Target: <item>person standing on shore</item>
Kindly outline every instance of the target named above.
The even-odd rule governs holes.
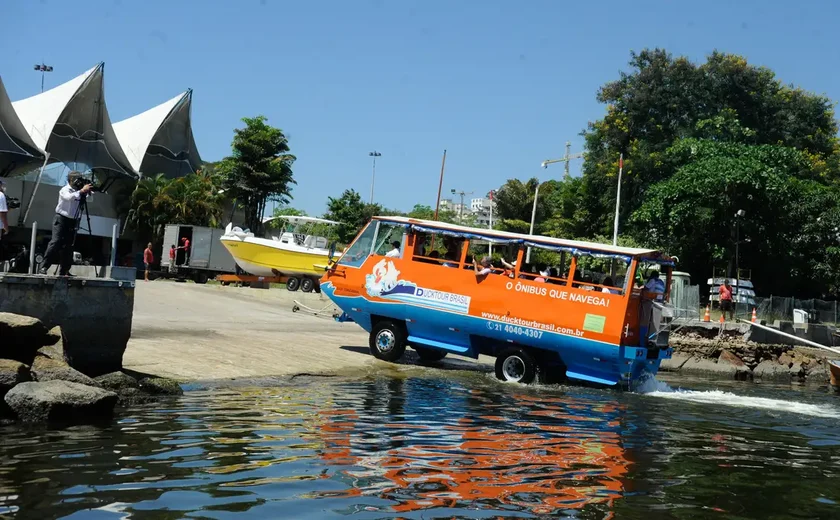
[[[177,251],[176,247],[173,243],[169,251],[169,272],[171,273],[175,271],[176,255]]]
[[[729,312],[731,320],[734,320],[734,309],[732,292],[732,288],[728,279],[724,279],[723,283],[719,288],[720,308],[725,320],[726,313]]]
[[[152,243],[150,242],[144,252],[145,277],[145,281],[148,282],[149,280],[149,271],[154,260],[152,249]]]

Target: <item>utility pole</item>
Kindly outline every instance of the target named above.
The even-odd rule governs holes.
[[[565,180],[570,178],[570,161],[574,159],[584,158],[584,153],[579,153],[571,154],[571,143],[567,141],[565,144],[565,154],[563,157],[556,159],[551,159],[543,161],[541,165],[544,169],[548,167],[548,165],[561,162],[565,163],[564,181]]]
[[[463,225],[463,221],[464,199],[465,195],[471,195],[475,192],[467,192],[461,191],[459,192],[454,189],[451,189],[451,194],[460,196],[460,203],[458,215],[459,215],[459,223]]]
[[[46,65],[42,62],[42,64],[38,64],[34,65],[34,70],[42,72],[41,87],[41,92],[44,93],[44,77],[46,72],[52,72],[54,67]]]
[[[445,165],[446,155],[446,150],[444,150],[443,154],[441,170],[440,175],[439,186],[437,196],[437,201],[435,210],[434,215],[434,220],[437,221],[439,212],[440,203],[442,186],[443,182]]]
[[[373,204],[374,191],[375,175],[375,168],[376,158],[381,156],[382,154],[374,150],[368,154],[373,158],[373,169],[371,185],[370,198],[369,204]]]

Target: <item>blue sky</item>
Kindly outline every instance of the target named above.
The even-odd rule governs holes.
[[[3,29],[0,33],[0,73],[13,101],[32,95],[40,90],[40,75],[31,67],[42,60],[56,68],[47,77],[47,88],[78,75],[100,61],[105,61],[106,101],[114,122],[167,100],[189,87],[194,88],[193,125],[198,146],[204,160],[216,160],[228,154],[232,133],[242,117],[262,114],[287,133],[296,161],[293,205],[316,215],[324,211],[326,199],[352,187],[368,199],[371,177],[370,151],[378,149],[375,201],[405,211],[416,203],[434,205],[442,151],[448,149],[444,193],[453,188],[482,195],[510,178],[538,176],[543,180],[563,176],[562,164],[541,170],[540,161],[563,154],[564,141],[571,140],[575,152],[582,148],[581,129],[605,112],[595,99],[597,88],[626,68],[630,51],[657,46],[698,61],[714,49],[745,55],[751,63],[768,66],[784,81],[840,100],[840,72],[836,60],[840,3],[810,1],[793,4],[779,1],[697,2],[671,1],[595,2],[468,0],[240,1],[2,0]],[[579,173],[579,160],[571,169]]]

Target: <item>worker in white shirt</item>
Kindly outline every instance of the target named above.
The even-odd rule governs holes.
[[[60,191],[53,222],[52,235],[44,256],[44,262],[40,270],[40,274],[46,274],[49,267],[57,260],[60,266],[58,275],[69,276],[69,271],[72,264],[72,249],[77,227],[77,223],[80,216],[79,210],[82,199],[90,197],[92,186],[78,171],[71,171],[68,176],[68,182]]]
[[[0,179],[0,240],[2,240],[4,234],[9,233],[8,218],[8,207],[6,198],[5,193],[5,189],[6,185],[2,179]]]
[[[399,241],[394,241],[390,244],[392,245],[392,249],[386,253],[385,257],[395,258],[399,258],[400,256],[400,250],[401,242]]]

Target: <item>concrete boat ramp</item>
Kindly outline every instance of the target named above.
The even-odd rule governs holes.
[[[293,300],[298,300],[310,307],[319,309],[331,304],[328,299],[313,293],[290,293],[283,288],[257,289],[158,281],[149,282],[137,281],[131,337],[123,358],[123,364],[126,369],[157,376],[199,381],[329,373],[366,368],[379,363],[368,352],[368,334],[354,323],[343,323],[292,311]],[[451,368],[477,368],[475,364],[458,357],[444,360],[441,366]],[[410,364],[416,356],[409,349],[405,360]]]

